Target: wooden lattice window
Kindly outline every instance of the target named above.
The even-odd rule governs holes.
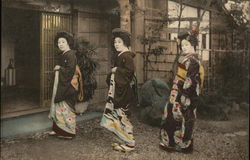
[[[40,95],[40,105],[44,107],[46,106],[50,106],[51,99],[52,93],[53,81],[53,67],[54,69],[56,59],[55,58],[55,54],[57,51],[54,44],[54,40],[55,34],[59,31],[66,31],[71,32],[72,30],[72,20],[71,15],[66,14],[46,13],[42,13],[40,19],[41,17],[40,35],[41,39],[40,40],[40,47],[41,69],[41,74]]]

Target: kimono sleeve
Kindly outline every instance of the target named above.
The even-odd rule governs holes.
[[[187,75],[183,85],[182,92],[185,97],[192,98],[197,96],[196,89],[196,88],[199,83],[199,63],[193,59],[190,59],[185,62],[185,63],[187,71]]]
[[[122,57],[122,65],[118,66],[115,74],[115,82],[122,85],[125,85],[131,82],[133,74],[134,74],[134,66],[133,57],[131,55],[127,55]]]

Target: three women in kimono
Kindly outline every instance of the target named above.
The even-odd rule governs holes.
[[[160,148],[169,151],[175,151],[189,153],[193,152],[193,136],[192,138],[194,124],[196,117],[196,110],[201,87],[203,82],[204,71],[198,59],[198,54],[194,51],[197,44],[197,38],[195,33],[189,33],[187,32],[178,36],[180,43],[180,48],[182,52],[178,60],[178,67],[170,94],[169,101],[165,107],[162,119],[162,127],[160,131]],[[103,115],[100,124],[105,128],[114,133],[118,141],[111,144],[114,150],[126,152],[134,150],[135,144],[135,140],[133,134],[133,127],[128,118],[129,108],[132,104],[133,98],[133,91],[130,85],[133,77],[135,68],[133,61],[135,54],[129,50],[130,42],[130,35],[127,31],[117,28],[112,31],[113,37],[113,46],[117,54],[114,62],[114,66],[107,78],[107,82],[109,86],[108,96]],[[73,109],[76,101],[77,89],[72,82],[75,76],[81,74],[77,72],[77,61],[74,51],[70,49],[74,38],[63,32],[57,35],[55,39],[57,46],[61,51],[59,64],[55,68],[55,77],[52,100],[52,104],[49,116],[53,121],[53,125],[51,135],[56,134],[68,138],[75,137],[76,121],[76,116]]]
[[[193,130],[196,117],[196,110],[198,103],[198,98],[203,81],[204,70],[200,63],[198,59],[198,55],[195,51],[195,47],[198,43],[197,38],[197,32],[188,33],[190,32],[186,32],[179,35],[178,37],[180,44],[180,48],[182,52],[178,60],[178,67],[172,87],[169,99],[169,103],[166,104],[163,115],[162,120],[162,127],[160,131],[160,137],[161,141],[159,147],[167,151],[176,151],[186,153],[192,153],[193,149],[194,140],[193,139]]]
[[[118,151],[127,152],[134,150],[135,144],[133,133],[133,127],[128,118],[129,114],[129,108],[132,104],[133,96],[133,91],[130,85],[133,77],[135,68],[134,67],[133,59],[135,54],[129,51],[130,41],[130,35],[127,31],[117,28],[112,31],[113,35],[113,44],[117,54],[114,62],[115,64],[107,78],[107,82],[109,86],[108,96],[104,112],[101,121],[101,125],[107,129],[115,134],[117,138],[118,143],[112,143],[113,149]]]
[[[59,57],[59,63],[54,67],[55,75],[53,90],[51,106],[50,110],[49,117],[53,122],[52,131],[48,134],[52,135],[56,135],[63,138],[71,138],[75,137],[76,133],[76,116],[74,110],[74,106],[77,100],[78,86],[79,86],[78,79],[81,75],[79,68],[77,65],[77,61],[75,51],[70,49],[73,47],[73,36],[66,32],[58,32],[54,40],[55,45],[61,51]]]

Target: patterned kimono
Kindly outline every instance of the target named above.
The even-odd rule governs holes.
[[[109,130],[118,136],[120,140],[121,140],[127,144],[134,146],[135,142],[133,135],[133,127],[128,118],[127,117],[128,108],[132,100],[133,94],[132,88],[130,87],[130,83],[132,79],[134,72],[134,66],[133,61],[134,53],[130,52],[124,52],[119,54],[115,62],[115,67],[117,67],[116,72],[109,75],[107,79],[109,86],[108,98],[107,101],[101,122],[101,126],[102,126]]]
[[[196,118],[196,114],[197,102],[201,87],[203,79],[204,70],[200,63],[196,57],[198,55],[192,54],[187,54],[189,55],[184,55],[179,58],[178,63],[178,68],[177,73],[173,82],[169,99],[169,103],[167,103],[165,107],[164,112],[162,119],[162,127],[160,133],[161,140],[160,145],[168,147],[173,148],[178,151],[187,148],[193,144],[193,138],[192,136],[194,124]]]
[[[57,135],[67,137],[75,137],[76,131],[76,116],[73,109],[76,101],[76,97],[77,91],[74,84],[72,83],[75,75],[77,61],[76,60],[75,52],[71,50],[65,53],[61,54],[60,57],[59,61],[60,69],[56,71],[55,72],[55,76],[52,97],[51,106],[49,116],[49,118],[53,120],[53,124],[52,129]]]

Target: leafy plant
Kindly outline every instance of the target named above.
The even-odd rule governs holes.
[[[218,64],[217,69],[217,73],[220,78],[222,83],[218,89],[220,93],[226,96],[231,96],[235,97],[239,99],[246,100],[248,99],[249,91],[249,83],[248,85],[249,79],[249,59],[246,59],[246,63],[243,64],[241,60],[244,58],[240,57],[236,58],[234,54],[240,55],[242,54],[233,53],[229,53],[221,59],[221,63]]]
[[[77,58],[79,67],[81,71],[83,77],[84,97],[83,102],[88,101],[93,98],[94,92],[97,87],[97,82],[95,76],[96,70],[99,64],[94,60],[92,56],[97,53],[96,52],[97,47],[93,45],[90,44],[89,41],[88,41],[82,37],[77,37],[75,40],[74,48],[77,52],[76,53]]]
[[[149,56],[154,55],[156,58],[157,60],[157,56],[162,55],[167,48],[158,44],[160,41],[160,35],[163,30],[164,27],[166,22],[164,20],[163,22],[154,24],[149,24],[147,27],[146,25],[147,35],[140,36],[136,37],[140,40],[141,44],[145,45],[146,46],[146,50],[144,54],[143,52],[144,62],[145,71],[144,78],[145,82],[147,80],[147,76],[148,66],[150,59],[149,61]]]

